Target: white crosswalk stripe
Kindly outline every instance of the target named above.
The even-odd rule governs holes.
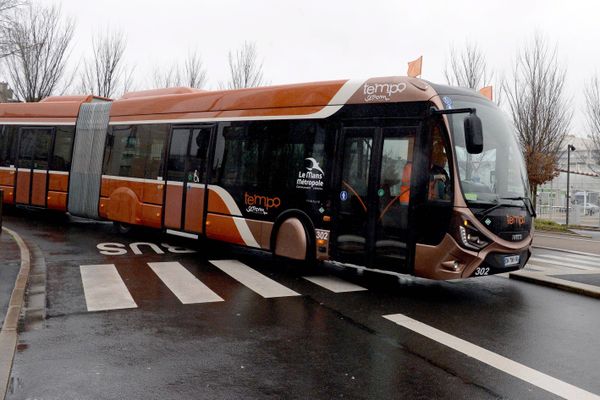
[[[346,281],[334,276],[305,276],[303,278],[311,282],[335,293],[342,293],[349,292],[364,291],[369,290],[365,288]]]
[[[81,265],[80,270],[87,310],[92,311],[114,310],[138,307],[125,283],[114,264],[102,264],[100,265]],[[147,262],[149,267],[169,290],[177,297],[182,304],[195,304],[226,301],[192,274],[180,262],[172,261],[170,262]],[[246,287],[265,298],[271,298],[293,296],[301,296],[299,293],[279,283],[237,260],[212,260],[210,263]],[[327,275],[325,276],[305,276],[304,279],[322,288],[335,293],[342,293],[364,291],[368,289],[335,276]]]
[[[598,270],[598,268],[585,265],[578,264],[570,262],[571,261],[567,259],[563,261],[556,260],[544,258],[541,258],[536,255],[535,257],[531,257],[529,261],[538,264],[550,264],[559,266],[564,268],[582,270]]]
[[[231,277],[250,289],[265,298],[283,297],[292,296],[299,296],[300,294],[263,275],[244,264],[236,260],[214,260],[209,262],[220,269]]]
[[[136,308],[137,306],[125,284],[119,274],[114,264],[105,264],[101,265],[84,265],[80,266],[80,270],[83,286],[86,303],[88,311],[99,311],[121,309]]]
[[[548,254],[537,254],[535,257],[545,259],[558,260],[564,263],[566,262],[573,261],[579,265],[586,265],[595,267],[600,268],[600,256],[596,259],[591,258],[586,256],[581,256],[569,255],[568,257]]]
[[[178,262],[152,262],[147,264],[162,281],[176,296],[183,304],[189,304],[224,301],[224,300],[203,283],[195,277],[182,265]]]
[[[587,253],[586,254],[568,253],[568,257],[577,259],[594,261],[598,264],[600,264],[600,255],[596,255]]]

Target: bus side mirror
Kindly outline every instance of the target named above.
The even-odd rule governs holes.
[[[468,153],[473,154],[480,154],[483,150],[483,136],[481,120],[474,112],[464,119],[464,127],[466,147]]]

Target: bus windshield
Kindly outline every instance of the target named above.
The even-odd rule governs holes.
[[[443,102],[447,108],[475,108],[478,115],[482,122],[484,147],[481,154],[469,154],[466,150],[464,130],[464,120],[468,114],[454,114],[448,116],[450,122],[458,168],[458,172],[464,196],[470,206],[482,208],[503,203],[514,205],[524,203],[518,199],[528,197],[528,183],[525,165],[514,126],[503,112],[491,102],[474,97],[462,96],[443,96]]]

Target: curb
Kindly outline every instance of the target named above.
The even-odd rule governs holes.
[[[600,254],[596,253],[589,253],[566,249],[552,248],[554,247],[540,246],[534,245],[531,247],[539,249],[556,251],[574,254],[595,257],[600,257]]]
[[[21,237],[15,232],[3,226],[2,230],[11,235],[19,247],[20,251],[21,263],[20,269],[10,298],[9,307],[4,323],[0,332],[0,395],[3,400],[5,398],[9,384],[11,370],[17,343],[17,329],[21,312],[23,307],[26,287],[31,268],[31,261],[29,249]]]
[[[510,278],[526,282],[555,288],[595,298],[600,298],[600,287],[598,286],[565,280],[541,273],[537,272],[521,271],[516,271],[508,274]]]

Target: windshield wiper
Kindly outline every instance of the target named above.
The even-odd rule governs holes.
[[[527,210],[534,218],[537,216],[533,207],[531,200],[527,197],[501,197],[500,200],[504,200],[521,201],[523,202]],[[474,214],[482,218],[498,208],[505,206],[511,206],[511,204],[504,203],[499,201],[498,203],[489,208]]]
[[[518,196],[516,197],[503,197],[499,199],[507,200],[522,201],[524,204],[528,212],[536,219],[537,215],[533,206],[533,204],[530,198],[528,197]]]

